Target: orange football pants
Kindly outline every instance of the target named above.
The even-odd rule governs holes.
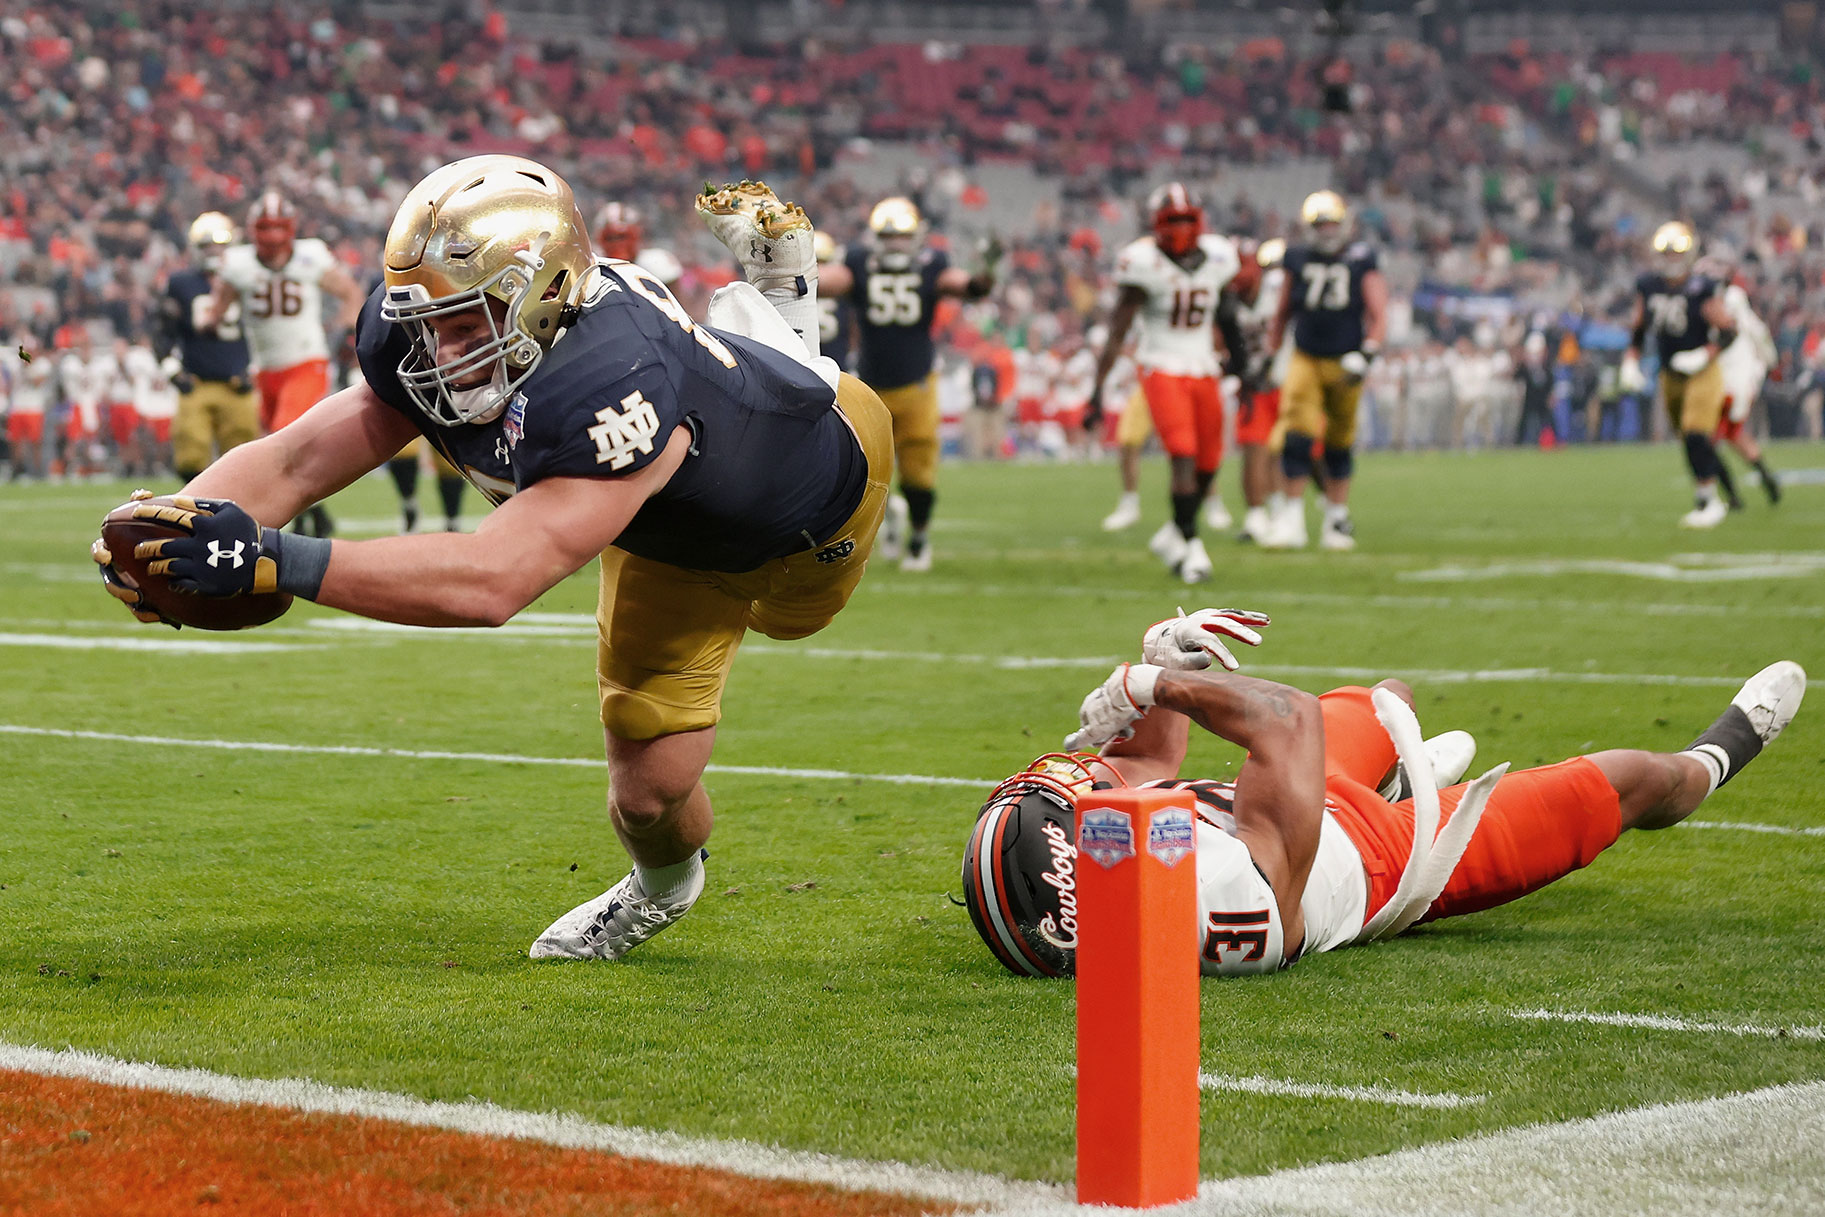
[[[254,378],[259,398],[260,422],[264,433],[272,433],[291,423],[329,393],[328,359],[315,359],[285,368],[258,372]]]
[[[1195,458],[1198,473],[1213,473],[1219,468],[1223,453],[1223,403],[1218,380],[1214,377],[1178,376],[1144,369],[1140,379],[1154,426],[1168,455],[1175,458]]]
[[[1585,757],[1507,775],[1498,782],[1466,851],[1442,893],[1420,920],[1425,921],[1474,912],[1510,902],[1589,864],[1621,835],[1619,796],[1598,767]],[[1368,688],[1346,687],[1321,695],[1325,736],[1326,792],[1339,824],[1360,851],[1369,882],[1367,916],[1371,917],[1393,896],[1411,851],[1414,831],[1413,801],[1391,804],[1376,791],[1398,759],[1391,740],[1374,713]],[[1455,811],[1467,787],[1463,783],[1440,791],[1443,825]]]
[[[1269,443],[1280,412],[1280,392],[1275,388],[1252,394],[1243,393],[1237,413],[1235,442],[1244,446],[1265,445]]]

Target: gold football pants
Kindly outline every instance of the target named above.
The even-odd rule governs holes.
[[[192,473],[203,470],[218,456],[259,436],[258,411],[252,387],[237,393],[227,381],[199,380],[191,391],[181,395],[172,427],[173,458],[177,471]]]
[[[1699,372],[1689,376],[1664,368],[1659,373],[1659,383],[1666,410],[1673,426],[1682,433],[1711,435],[1717,429],[1727,397],[1721,363],[1715,359]]]
[[[923,380],[897,388],[879,391],[879,398],[891,416],[893,450],[901,486],[916,489],[934,488],[939,449],[940,408],[937,387],[937,375],[934,371]]]
[[[1276,433],[1283,438],[1286,432],[1304,434],[1321,441],[1327,451],[1344,451],[1354,446],[1362,382],[1347,377],[1338,358],[1314,356],[1296,349],[1292,354],[1281,393],[1281,420]]]

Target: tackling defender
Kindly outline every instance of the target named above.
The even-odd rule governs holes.
[[[1204,210],[1183,184],[1174,181],[1158,188],[1148,200],[1153,233],[1130,243],[1118,257],[1115,278],[1120,290],[1097,363],[1085,424],[1094,428],[1102,416],[1103,385],[1137,317],[1142,329],[1135,357],[1152,422],[1170,459],[1172,518],[1153,535],[1148,547],[1189,584],[1209,578],[1213,564],[1198,533],[1198,506],[1212,495],[1223,452],[1223,417],[1218,334],[1236,364],[1245,350],[1236,311],[1240,297],[1253,295],[1259,276],[1247,274],[1232,240],[1205,230]],[[1124,447],[1124,504],[1139,518],[1131,455]],[[1231,519],[1213,498],[1212,528],[1228,528]],[[1104,527],[1126,526],[1128,513],[1120,507]]]
[[[1322,441],[1324,513],[1319,546],[1331,550],[1352,550],[1356,544],[1349,504],[1356,425],[1364,374],[1385,340],[1388,290],[1375,250],[1366,241],[1351,241],[1351,215],[1341,196],[1327,189],[1307,196],[1300,217],[1310,236],[1307,244],[1285,250],[1283,294],[1268,333],[1267,350],[1278,351],[1291,326],[1292,350],[1281,390],[1280,407],[1285,431],[1281,460],[1286,500],[1277,520],[1272,521],[1262,544],[1270,548],[1303,548],[1308,542],[1303,495],[1314,474],[1314,447]]]
[[[945,296],[974,300],[988,296],[996,280],[1000,249],[993,241],[986,247],[981,268],[974,273],[951,265],[946,252],[925,245],[925,224],[914,202],[895,196],[878,202],[869,217],[870,242],[848,249],[843,260],[818,268],[823,296],[851,300],[858,348],[857,374],[885,403],[893,418],[893,442],[900,494],[890,508],[892,516],[883,532],[883,557],[900,555],[902,570],[929,571],[933,559],[927,534],[934,504],[940,417],[932,331],[937,301]]]
[[[1695,506],[1680,518],[1682,528],[1713,529],[1725,519],[1729,508],[1717,489],[1721,465],[1712,437],[1723,419],[1726,393],[1720,353],[1736,336],[1735,322],[1727,308],[1719,281],[1695,272],[1700,248],[1688,225],[1674,220],[1657,228],[1651,243],[1660,267],[1638,276],[1630,342],[1618,377],[1624,392],[1639,392],[1647,385],[1639,365],[1640,350],[1651,328],[1660,360],[1659,389],[1670,419],[1681,434],[1694,485]]]
[[[1778,478],[1768,465],[1760,445],[1748,425],[1751,412],[1771,367],[1778,361],[1778,352],[1768,327],[1754,309],[1745,286],[1733,275],[1729,262],[1720,256],[1712,275],[1725,285],[1723,296],[1725,308],[1732,320],[1739,339],[1726,345],[1718,356],[1725,393],[1723,411],[1713,442],[1730,444],[1757,472],[1770,505],[1778,505],[1782,493]],[[1732,510],[1743,506],[1721,455],[1718,464],[1719,481]]]
[[[1053,754],[999,785],[984,807],[966,849],[963,874],[971,920],[996,957],[1016,975],[1070,975],[1076,946],[1075,801],[1100,785],[1187,788],[1196,800],[1201,969],[1211,975],[1259,974],[1288,967],[1306,954],[1391,937],[1417,922],[1470,913],[1510,902],[1590,863],[1626,829],[1660,829],[1679,823],[1778,736],[1799,709],[1806,680],[1799,665],[1783,660],[1750,678],[1718,719],[1681,753],[1609,750],[1514,774],[1503,764],[1468,785],[1456,785],[1475,749],[1463,731],[1421,742],[1409,688],[1397,679],[1313,695],[1269,681],[1238,675],[1223,638],[1256,644],[1268,619],[1261,614],[1210,609],[1157,624],[1146,633],[1142,664],[1122,666],[1084,701],[1069,747],[1101,747],[1101,754]],[[1248,751],[1234,783],[1180,778],[1192,722]],[[1227,670],[1200,672],[1215,659]]]
[[[889,415],[872,391],[809,353],[768,300],[747,284],[730,284],[710,306],[740,330],[696,325],[655,277],[631,263],[597,261],[570,186],[543,164],[495,154],[461,160],[429,174],[403,201],[386,240],[385,280],[363,308],[356,343],[365,380],[330,396],[290,426],[231,452],[184,490],[197,500],[187,536],[141,546],[178,588],[216,597],[279,589],[366,617],[425,626],[497,626],[600,556],[598,678],[613,824],[634,865],[620,884],[558,918],[530,947],[532,958],[617,958],[682,917],[701,893],[713,811],[700,778],[712,752],[727,674],[746,629],[789,640],[824,628],[854,592],[883,512],[891,459]],[[384,463],[420,432],[497,507],[476,530],[355,542],[286,535],[269,526]],[[699,198],[698,208],[748,271],[815,326],[811,224],[801,210],[747,184]],[[144,620],[153,618],[132,588],[109,588]],[[97,541],[97,563],[113,561]]]

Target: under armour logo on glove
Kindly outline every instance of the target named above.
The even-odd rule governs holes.
[[[211,567],[217,567],[223,558],[232,559],[232,568],[238,568],[243,565],[242,553],[245,548],[245,542],[240,540],[235,541],[233,549],[229,550],[221,546],[217,541],[211,540],[208,544],[208,553],[207,564]]]

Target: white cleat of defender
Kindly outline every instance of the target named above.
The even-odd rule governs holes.
[[[803,279],[815,285],[817,271],[814,225],[799,205],[782,201],[764,182],[743,181],[738,184],[705,191],[696,198],[696,207],[714,235],[734,253],[748,281],[764,292],[769,285]]]
[[[1730,703],[1745,713],[1751,727],[1764,745],[1773,741],[1793,719],[1802,702],[1806,686],[1806,674],[1800,664],[1792,661],[1777,661],[1748,679]]]
[[[685,915],[703,892],[705,877],[700,867],[694,883],[685,897],[661,903],[646,896],[633,872],[608,891],[570,911],[545,930],[528,950],[530,959],[596,959],[617,960]]]
[[[1174,522],[1166,521],[1148,541],[1148,549],[1170,568],[1176,571],[1184,559],[1189,544]]]
[[[1205,506],[1205,523],[1212,531],[1225,532],[1233,526],[1234,520],[1228,508],[1214,490],[1207,499]]]
[[[1179,565],[1178,572],[1183,582],[1189,585],[1204,582],[1211,578],[1214,567],[1201,537],[1194,537],[1186,543],[1184,555]]]

